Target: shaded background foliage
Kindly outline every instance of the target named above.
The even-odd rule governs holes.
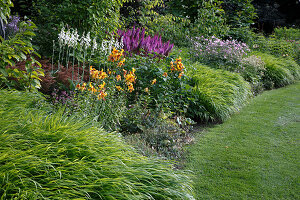
[[[49,55],[49,46],[56,37],[59,29],[66,24],[73,28],[77,28],[81,33],[89,31],[101,38],[108,32],[114,31],[122,25],[128,28],[134,25],[147,27],[150,34],[154,35],[154,31],[163,30],[175,41],[182,40],[182,35],[201,35],[231,36],[245,41],[245,36],[241,36],[247,29],[251,25],[259,30],[270,34],[276,26],[299,26],[299,15],[297,11],[300,9],[300,2],[296,0],[226,0],[222,1],[218,0],[160,0],[150,1],[132,0],[114,1],[106,0],[102,1],[94,0],[81,1],[77,0],[13,0],[14,6],[12,9],[12,14],[17,14],[22,17],[27,16],[35,22],[38,28],[37,36],[33,43],[40,47],[39,53]],[[171,25],[175,22],[180,24],[180,28]],[[168,28],[171,28],[177,33],[170,34]],[[164,25],[164,21],[172,26],[169,27]]]
[[[255,23],[254,27],[258,28],[259,31],[263,31],[267,33],[271,33],[274,29],[275,27],[280,26],[285,26],[289,27],[293,26],[298,27],[300,26],[300,16],[299,12],[300,8],[300,2],[297,0],[254,0],[253,3],[254,6],[257,11],[258,17],[255,21]]]
[[[52,49],[48,46],[52,46],[52,42],[56,39],[61,27],[67,25],[70,27],[78,29],[79,33],[91,31],[91,34],[100,38],[104,38],[107,32],[111,32],[117,29],[120,25],[119,17],[120,18],[119,11],[124,1],[112,0],[107,0],[103,1],[93,0],[79,1],[81,0],[21,0],[19,1],[13,1],[14,5],[12,9],[12,14],[18,14],[23,17],[26,16],[35,22],[38,28],[37,35],[34,41],[40,48],[39,52],[46,55],[51,55]]]

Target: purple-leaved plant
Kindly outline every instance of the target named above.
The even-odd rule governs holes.
[[[153,54],[154,57],[157,57],[168,56],[174,45],[175,44],[170,44],[170,41],[165,42],[167,43],[162,42],[162,40],[160,36],[156,35],[153,37],[149,36],[145,37],[145,28],[142,29],[133,27],[133,29],[129,29],[126,31],[118,30],[117,34],[119,35],[120,40],[123,39],[124,49],[126,51],[131,55],[132,54],[144,55],[149,56],[149,54]]]
[[[59,104],[57,103],[64,104],[62,105],[69,104],[67,105],[74,103],[73,100],[74,96],[74,92],[72,91],[69,92],[65,91],[59,91],[58,89],[54,89],[52,93],[51,94],[52,99],[54,104]]]

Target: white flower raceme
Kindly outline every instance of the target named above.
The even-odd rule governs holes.
[[[100,49],[105,55],[109,55],[112,51],[113,48],[118,49],[118,50],[123,49],[124,44],[123,43],[123,38],[121,38],[121,42],[119,42],[112,37],[110,40],[103,40],[101,45],[101,49]]]
[[[65,33],[64,26],[61,30],[61,31],[58,36],[59,44],[60,48],[64,43],[65,37]]]
[[[91,46],[91,42],[90,33],[89,31],[84,39],[84,45],[85,49],[86,49]]]
[[[83,33],[82,38],[81,36],[80,41],[79,45],[80,43],[80,48],[82,48],[85,44],[85,39],[84,34],[86,33]]]
[[[76,47],[78,43],[79,37],[77,30],[76,28],[73,32],[72,34],[71,32],[70,45],[71,47],[75,48]]]
[[[93,51],[97,50],[98,46],[96,39],[95,37],[93,40],[92,52]]]
[[[69,47],[70,47],[71,35],[69,28],[65,34],[64,42],[64,46],[65,45]]]

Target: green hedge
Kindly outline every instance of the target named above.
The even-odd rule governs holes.
[[[195,62],[190,68],[188,75],[192,78],[193,82],[192,87],[192,102],[189,111],[193,118],[200,120],[204,120],[223,121],[227,119],[230,115],[238,111],[246,103],[248,99],[251,95],[250,85],[238,74],[218,69],[213,69]]]
[[[300,76],[300,67],[292,58],[288,58],[276,57],[272,55],[266,53],[258,52],[252,52],[252,54],[254,54],[261,57],[261,58],[265,63],[265,68],[266,70],[264,74],[263,79],[264,85],[266,89],[270,89],[275,88],[282,87],[295,82],[295,80],[299,80]]]
[[[42,100],[38,95],[21,92],[1,90],[0,95],[0,171],[0,199],[193,199],[191,189],[191,182],[185,173],[172,170],[171,165],[160,160],[148,159],[136,153],[133,148],[125,144],[118,133],[108,133],[99,128],[93,127],[88,122],[75,120],[74,118],[65,116],[60,112],[49,114],[47,104],[41,104]]]

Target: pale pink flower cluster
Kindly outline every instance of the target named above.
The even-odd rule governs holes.
[[[196,37],[191,39],[191,40],[193,44],[196,56],[198,56],[208,61],[215,62],[219,62],[227,64],[238,64],[244,56],[246,56],[249,51],[250,53],[250,50],[248,46],[244,43],[240,42],[236,40],[222,40],[213,36],[209,38],[205,38],[202,36],[200,37]]]

